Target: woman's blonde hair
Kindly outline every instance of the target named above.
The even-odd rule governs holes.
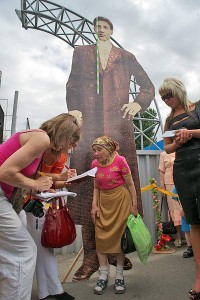
[[[40,126],[40,129],[44,130],[48,135],[50,139],[50,141],[55,148],[59,148],[61,140],[65,137],[66,139],[66,148],[69,148],[72,144],[77,142],[80,138],[80,128],[77,121],[75,117],[67,113],[63,113],[46,121]]]
[[[169,78],[165,78],[163,82],[160,86],[159,89],[159,94],[162,95],[170,93],[174,96],[177,97],[180,101],[182,106],[187,113],[190,113],[189,108],[191,106],[192,102],[189,100],[186,89],[183,83],[179,78],[175,77],[167,77]],[[174,109],[172,109],[170,114],[167,119],[167,123],[168,122],[170,121],[174,114]]]

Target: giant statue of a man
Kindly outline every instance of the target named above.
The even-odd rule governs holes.
[[[119,154],[125,156],[130,167],[136,188],[139,212],[142,213],[142,205],[137,160],[132,120],[133,116],[138,113],[146,110],[154,98],[154,87],[146,73],[136,59],[134,55],[123,49],[115,47],[111,42],[110,37],[113,32],[113,24],[107,19],[103,17],[98,17],[94,19],[94,29],[98,36],[98,45],[86,45],[77,47],[74,51],[72,63],[71,72],[66,87],[67,91],[66,98],[68,110],[75,114],[81,114],[83,119],[81,141],[71,157],[71,167],[75,167],[80,174],[91,168],[92,155],[91,146],[94,139],[100,136],[105,135],[109,136],[118,141],[120,146]],[[91,212],[92,194],[93,186],[91,182],[84,181],[74,188],[78,195],[75,200],[69,200],[70,210],[77,224],[82,224],[82,231],[84,254],[83,264],[75,273],[73,280],[81,280],[88,279],[98,268],[98,261],[95,249],[95,243],[94,228],[91,218]],[[134,102],[129,103],[129,93],[131,76],[135,77],[136,81],[140,88]],[[99,76],[97,76],[97,63],[99,60]],[[99,92],[97,89],[97,80],[99,80]]]

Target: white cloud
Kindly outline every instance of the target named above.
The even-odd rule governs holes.
[[[156,98],[164,121],[169,111],[165,104],[161,101],[157,91],[160,84],[165,77],[174,75],[182,78],[186,85],[189,96],[193,101],[199,99],[200,56],[199,49],[200,44],[199,35],[200,8],[197,0],[130,0],[118,1],[110,0],[106,1],[98,0],[76,0],[72,1],[66,0],[56,0],[55,2],[70,9],[92,21],[98,15],[102,15],[111,19],[114,25],[114,32],[113,37],[127,50],[135,54],[138,60],[146,71],[156,87]],[[0,98],[8,99],[9,105],[8,114],[12,114],[13,99],[15,90],[19,91],[17,130],[25,127],[27,116],[30,120],[31,127],[37,127],[46,119],[66,110],[65,95],[65,86],[70,70],[73,49],[61,40],[49,34],[36,30],[23,28],[15,12],[15,8],[20,9],[21,0],[0,0],[0,68],[3,72]],[[1,105],[5,107],[6,101],[1,101]]]

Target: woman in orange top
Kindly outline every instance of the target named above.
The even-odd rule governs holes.
[[[70,300],[74,299],[74,297],[63,291],[61,283],[59,279],[56,258],[54,254],[54,249],[50,248],[46,248],[42,247],[41,242],[41,235],[45,216],[37,219],[33,214],[27,212],[27,227],[35,242],[37,246],[38,251],[37,252],[36,271],[37,285],[38,295],[38,299],[42,300],[49,296],[54,296],[55,299]],[[67,153],[61,153],[59,157],[56,157],[54,152],[48,149],[44,154],[42,163],[41,170],[45,175],[53,177],[54,188],[62,188],[70,184],[66,184],[64,181],[71,177],[76,175],[76,169],[68,169],[62,173],[62,171],[66,165],[67,157]],[[37,221],[37,230],[36,227],[36,219]]]

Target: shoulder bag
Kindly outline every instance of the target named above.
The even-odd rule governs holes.
[[[62,200],[63,199],[59,198],[59,204],[57,207],[56,201],[53,201],[46,213],[41,236],[41,243],[43,247],[58,248],[65,247],[63,246],[69,245],[75,240],[76,236],[76,231],[75,224],[73,220],[70,215],[69,211],[66,204],[63,205]]]

